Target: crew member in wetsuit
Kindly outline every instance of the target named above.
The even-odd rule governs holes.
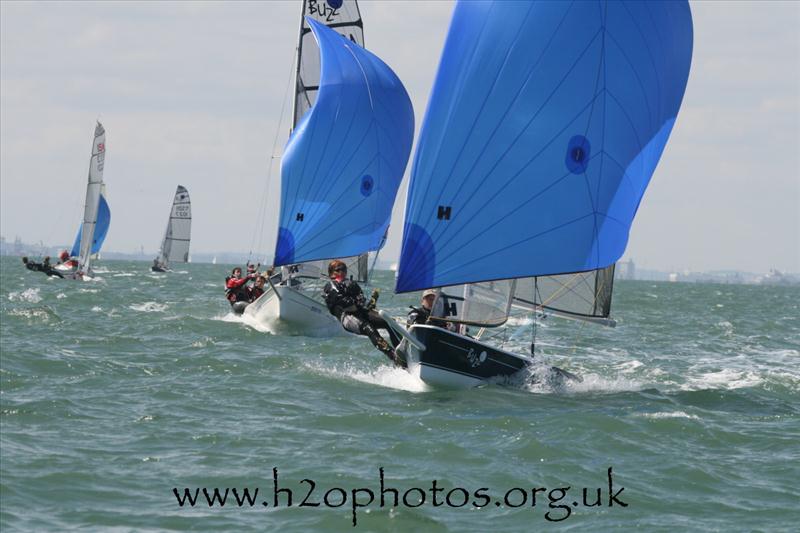
[[[411,310],[408,314],[407,319],[407,327],[417,324],[422,325],[428,324],[438,326],[453,332],[458,332],[458,328],[453,322],[446,322],[437,317],[431,318],[432,309],[439,292],[434,289],[428,289],[423,292],[420,309],[412,306]]]
[[[44,273],[49,276],[55,276],[63,278],[63,275],[57,271],[53,269],[50,263],[50,258],[46,256],[43,263],[38,263],[31,261],[26,257],[22,257],[22,261],[26,268],[33,271],[40,272]]]
[[[41,263],[37,263],[33,261],[30,261],[27,256],[23,257],[22,256],[22,261],[26,268],[33,271],[41,272],[42,270],[42,265]]]
[[[397,357],[394,348],[399,344],[400,340],[396,334],[374,309],[377,298],[377,291],[373,292],[371,300],[367,302],[360,287],[357,282],[347,278],[347,267],[343,261],[335,260],[328,265],[328,272],[330,280],[323,288],[323,293],[327,307],[347,331],[368,337],[374,346],[396,364],[402,364],[402,360]],[[389,333],[392,344],[387,343],[377,330],[384,329]]]
[[[63,279],[64,276],[59,272],[53,268],[50,262],[50,257],[46,256],[43,261],[41,268],[41,271],[50,276],[56,276]]]
[[[248,288],[248,292],[249,298],[249,302],[253,302],[259,298],[265,292],[264,288],[266,281],[266,277],[263,275],[258,275],[255,279],[254,286]]]
[[[420,309],[412,306],[407,318],[407,327],[410,327],[415,324],[423,325],[429,323],[428,322],[433,304],[436,298],[436,291],[432,289],[429,289],[423,292]]]
[[[256,274],[249,274],[245,277],[242,277],[242,270],[239,266],[232,270],[232,276],[226,278],[226,296],[230,303],[235,313],[241,314],[249,301],[248,289],[246,286],[247,282],[254,278]],[[243,301],[245,304],[238,304]]]

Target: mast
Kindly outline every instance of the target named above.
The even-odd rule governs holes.
[[[300,23],[298,38],[298,43],[296,48],[295,63],[295,87],[294,96],[292,100],[292,125],[290,130],[290,134],[295,128],[297,121],[297,107],[298,95],[300,94],[301,84],[300,71],[301,65],[300,63],[302,51],[302,45],[305,25],[304,20],[306,9],[307,0],[302,0]]]

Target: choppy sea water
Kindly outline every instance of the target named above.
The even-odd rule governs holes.
[[[3,258],[0,294],[0,526],[3,531],[123,530],[340,531],[524,531],[545,529],[737,530],[797,531],[800,510],[800,288],[617,281],[613,307],[619,326],[611,329],[547,317],[537,326],[537,357],[583,376],[585,382],[565,388],[488,386],[471,390],[434,390],[394,367],[362,337],[324,339],[271,335],[230,316],[222,288],[227,266],[190,264],[168,274],[151,274],[146,263],[102,261],[98,282],[72,282],[25,271],[17,258]],[[419,295],[392,296],[392,272],[379,272],[380,306],[401,317]],[[526,350],[530,323],[518,318],[507,334],[505,348]],[[201,489],[229,491],[225,505],[209,505]],[[233,489],[259,491],[253,505],[236,503]],[[195,505],[180,505],[174,491],[198,495]]]

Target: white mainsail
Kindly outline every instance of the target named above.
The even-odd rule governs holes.
[[[98,120],[95,131],[89,171],[85,205],[83,219],[78,270],[78,273],[89,274],[92,257],[91,252],[97,220],[98,208],[101,195],[104,191],[103,176],[105,152],[105,131],[102,125]]]
[[[303,0],[302,5],[301,26],[297,54],[297,63],[292,130],[300,119],[316,102],[320,80],[320,52],[305,17],[309,17],[316,20],[363,47],[364,43],[363,26],[357,0]]]
[[[165,266],[172,262],[188,262],[191,230],[191,206],[188,191],[185,187],[178,185],[174,198],[163,241],[159,252],[158,261],[160,265]]]

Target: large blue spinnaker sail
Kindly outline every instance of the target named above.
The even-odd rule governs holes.
[[[110,224],[110,209],[104,196],[101,193],[99,200],[97,218],[93,240],[90,253],[95,254],[99,253],[109,228]],[[70,254],[73,257],[79,257],[80,253],[80,246],[82,235],[82,224],[78,232]]]
[[[407,163],[413,137],[414,121],[412,104],[404,87],[392,70],[378,57],[311,18],[306,18],[318,42],[321,54],[321,82],[316,102],[297,124],[286,146],[281,166],[282,184],[278,239],[274,263],[280,265],[330,258],[352,256],[378,249],[388,224],[397,191]]]
[[[466,283],[587,271],[607,267],[620,258],[625,248],[632,220],[672,130],[686,87],[691,59],[693,35],[691,13],[686,1],[612,2],[542,2],[464,1],[456,6],[417,148],[411,177],[396,291],[400,292]]]

